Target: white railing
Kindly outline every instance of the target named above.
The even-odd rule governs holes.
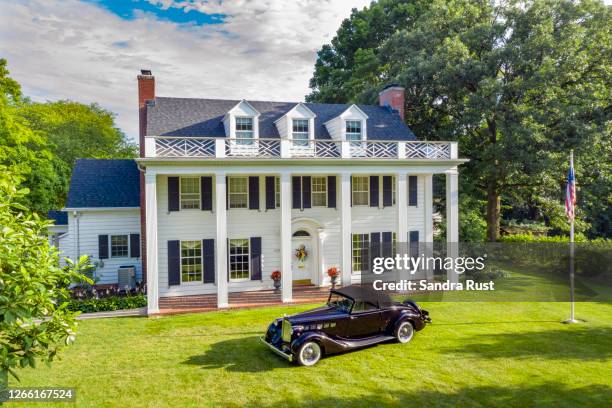
[[[288,139],[265,139],[241,140],[222,138],[198,137],[180,137],[150,136],[145,138],[145,157],[154,157],[215,158],[276,158],[280,159],[289,158],[346,159],[356,158],[373,159],[402,159],[435,160],[458,159],[457,142],[381,141],[361,141],[314,140],[295,142]]]

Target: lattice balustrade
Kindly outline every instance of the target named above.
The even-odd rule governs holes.
[[[366,157],[377,158],[398,158],[398,151],[396,142],[377,142],[367,141],[369,142],[364,142],[365,146],[364,147]]]
[[[300,158],[312,157],[317,158],[341,158],[341,147],[340,142],[328,140],[310,140],[306,146],[299,144],[292,144],[290,149],[291,157]]]
[[[406,145],[406,158],[440,159],[450,159],[451,147],[450,143],[441,143],[419,142],[408,142]]]
[[[179,138],[181,139],[169,138],[157,138],[155,141],[156,155],[159,157],[215,157],[215,143],[214,139]]]
[[[280,140],[271,140],[259,139],[250,141],[250,144],[241,144],[236,142],[236,140],[226,140],[225,147],[226,145],[226,157],[247,157],[270,158],[275,158],[280,157]]]

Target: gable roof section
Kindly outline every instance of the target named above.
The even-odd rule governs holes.
[[[147,135],[156,136],[184,136],[225,137],[223,122],[223,116],[241,101],[234,100],[156,97],[154,105],[147,107]],[[373,105],[355,105],[368,116],[367,128],[369,140],[416,140],[415,135],[402,121],[398,115],[385,107]],[[259,120],[259,134],[261,138],[279,138],[279,134],[274,122],[296,106],[296,102],[249,101],[250,105],[260,113]],[[315,139],[331,139],[324,123],[338,116],[348,109],[353,104],[329,104],[303,103],[316,115],[315,122]]]
[[[89,208],[118,207],[139,207],[140,182],[139,171],[135,161],[131,159],[78,159],[73,170],[67,199],[66,208]]]

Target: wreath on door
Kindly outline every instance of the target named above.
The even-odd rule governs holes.
[[[296,250],[295,255],[298,260],[300,263],[300,267],[303,267],[303,264],[306,259],[308,255],[308,253],[304,245],[300,245]]]

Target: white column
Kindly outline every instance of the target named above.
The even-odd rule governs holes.
[[[147,314],[154,314],[159,312],[159,284],[158,261],[157,224],[157,204],[156,181],[156,174],[147,172],[145,175],[145,198],[146,220],[146,246],[147,268]]]
[[[446,172],[446,207],[447,229],[447,256],[454,258],[458,256],[458,243],[459,239],[458,218],[458,172],[456,168]],[[452,270],[447,271],[448,279],[454,282],[457,282],[458,278],[457,274]]]
[[[280,236],[281,244],[281,294],[283,302],[292,302],[292,270],[291,265],[292,257],[291,214],[292,209],[291,200],[291,175],[288,173],[281,173],[280,178],[280,198],[281,202],[280,206],[281,226]]]
[[[426,174],[422,176],[424,181],[424,227],[425,232],[424,241],[428,243],[433,242],[433,174]]]
[[[343,286],[347,286],[351,284],[352,261],[351,260],[352,243],[351,228],[352,221],[351,214],[351,174],[347,172],[340,174],[340,205],[341,227],[341,235],[340,244],[341,248],[340,259],[340,266]]]
[[[405,245],[398,245],[397,248],[400,255],[404,255],[401,250],[404,249],[408,255],[410,250],[408,236],[408,185],[408,175],[405,173],[396,173],[396,208],[397,214],[397,236],[396,238],[398,243],[405,243]],[[395,271],[395,280],[410,280],[410,271],[404,269],[400,269],[399,272]]]
[[[425,256],[429,257],[433,256],[433,174],[426,174],[422,176],[424,180],[424,236]],[[434,272],[431,268],[425,270],[427,279],[432,281]]]
[[[223,137],[219,137],[215,139],[215,157],[218,158],[225,158],[226,156],[226,141],[227,139]]]
[[[227,262],[228,250],[227,245],[228,237],[227,232],[226,181],[226,174],[218,171],[215,175],[215,202],[216,224],[216,254],[215,258],[217,275],[216,277],[217,291],[217,301],[219,309],[228,307],[228,269]]]

